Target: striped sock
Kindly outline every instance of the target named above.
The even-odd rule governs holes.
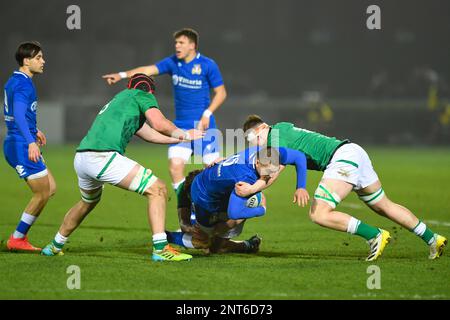
[[[179,189],[180,186],[185,182],[185,178],[182,179],[182,180],[176,183],[172,183],[172,186],[175,192],[178,193]]]
[[[419,221],[419,223],[411,231],[421,238],[429,245],[432,243],[434,235],[434,232],[430,229],[421,221]]]
[[[29,214],[25,212],[23,212],[21,219],[13,235],[14,238],[20,238],[20,239],[24,238],[33,224],[37,218],[38,217]]]
[[[167,244],[168,244],[167,239],[166,233],[159,233],[157,234],[153,234],[152,239],[153,245],[153,249],[157,251],[162,251]]]
[[[359,220],[353,217],[351,217],[347,228],[347,232],[351,234],[355,234],[360,236],[366,239],[366,240],[370,240],[376,237],[380,233],[379,229],[376,228],[366,224]]]
[[[69,238],[62,235],[58,232],[55,236],[54,240],[52,242],[53,246],[58,249],[61,250],[68,239]]]

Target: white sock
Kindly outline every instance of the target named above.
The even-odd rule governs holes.
[[[425,232],[427,227],[426,226],[423,222],[420,222],[413,230],[413,231],[417,236],[421,237]]]
[[[192,243],[192,234],[185,233],[184,235],[183,233],[182,239],[183,245],[187,248],[195,248]]]
[[[361,221],[353,217],[352,216],[348,224],[347,229],[347,233],[354,234],[356,233],[358,227],[361,222]]]
[[[54,240],[56,243],[64,245],[67,241],[68,239],[69,238],[62,235],[58,232],[55,237]]]
[[[185,181],[185,178],[182,179],[182,180],[176,183],[172,183],[172,186],[175,191],[176,191],[181,184]]]

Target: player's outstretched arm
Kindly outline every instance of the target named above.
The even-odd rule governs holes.
[[[152,128],[146,123],[144,123],[144,124],[136,133],[137,136],[144,140],[148,142],[159,144],[170,144],[179,143],[180,141],[179,139],[171,137],[169,137],[160,133]]]
[[[283,165],[294,165],[296,168],[297,177],[297,181],[296,190],[293,197],[293,203],[297,203],[297,205],[303,207],[307,205],[309,200],[309,195],[306,189],[307,164],[306,157],[301,151],[281,147],[279,148],[280,156],[280,163]]]
[[[149,65],[151,66],[143,66],[139,67],[126,71],[115,73],[107,74],[102,76],[102,78],[106,80],[106,82],[110,85],[114,84],[125,78],[129,78],[135,74],[140,73],[146,74],[146,75],[150,76],[159,74],[158,68],[154,65]]]
[[[169,120],[164,116],[158,108],[149,108],[145,113],[146,118],[149,123],[153,129],[164,135],[178,139],[182,141],[187,139],[187,141],[199,139],[204,136],[204,132],[196,129],[185,131],[177,127]]]

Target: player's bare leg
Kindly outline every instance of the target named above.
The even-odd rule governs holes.
[[[67,212],[65,216],[62,224],[59,230],[59,233],[66,238],[70,236],[78,227],[86,217],[96,206],[100,200],[99,198],[98,201],[92,202],[86,202],[86,200],[81,200]],[[102,192],[102,187],[97,189],[91,190],[86,190],[80,189],[81,193],[87,195],[97,195]]]
[[[170,159],[169,160],[169,172],[171,177],[172,185],[176,192],[179,186],[182,182],[183,182],[185,178],[184,174],[185,164],[186,163],[184,159],[180,158],[172,158]]]
[[[312,221],[322,226],[332,229],[358,235],[366,239],[370,247],[369,256],[365,259],[368,261],[376,260],[383,252],[384,248],[391,238],[387,231],[370,226],[355,218],[345,213],[335,210],[335,207],[353,190],[353,185],[340,180],[330,179],[322,179],[315,193],[313,202],[310,211],[310,217]]]
[[[393,202],[385,195],[380,181],[376,181],[375,183],[357,192],[361,199],[375,212],[393,221],[416,234],[428,244],[430,248],[430,252],[429,259],[435,259],[442,255],[444,248],[448,242],[446,238],[440,235],[435,233],[422,222],[408,209],[398,204]],[[379,194],[380,199],[374,203],[370,201],[371,195],[375,195]]]
[[[38,217],[47,203],[50,197],[50,184],[49,180],[48,175],[37,179],[28,179],[26,182],[33,194],[32,198],[26,206],[25,211],[31,215]]]
[[[329,203],[334,200],[331,197],[329,202],[324,199],[319,199],[315,197],[312,203],[309,214],[312,221],[317,224],[334,230],[346,232],[351,216],[345,213],[335,210]],[[323,179],[320,183],[326,187],[327,191],[331,193],[331,195],[327,197],[333,196],[335,201],[338,202],[335,205],[346,197],[352,190],[353,186],[347,182],[331,179]],[[340,198],[336,199],[336,194]]]
[[[161,180],[157,178],[149,179],[152,175],[145,177],[142,173],[142,167],[137,164],[123,180],[119,184],[119,186],[125,189],[134,189],[133,185],[137,180],[139,185],[145,180],[148,181],[149,185],[142,194],[147,197],[148,201],[147,211],[149,222],[152,232],[153,249],[152,258],[153,261],[177,261],[190,260],[193,256],[181,253],[170,247],[167,241],[167,237],[165,231],[165,221],[167,197],[167,189],[165,183]]]
[[[54,240],[42,250],[42,254],[46,256],[63,255],[62,249],[68,238],[79,226],[85,218],[95,207],[100,202],[103,187],[91,190],[86,190],[80,189],[82,199],[73,206],[66,214],[57,234],[55,236]]]
[[[47,168],[49,184],[49,196],[51,197],[55,195],[57,187],[56,184],[56,182],[53,175],[49,169]]]
[[[41,249],[33,246],[29,243],[26,235],[31,227],[46,205],[50,196],[50,187],[49,176],[48,175],[35,179],[27,179],[26,182],[33,194],[31,199],[26,206],[22,215],[21,220],[14,233],[10,237],[7,242],[7,248],[12,251],[40,251]]]

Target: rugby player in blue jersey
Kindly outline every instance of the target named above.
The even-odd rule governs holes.
[[[261,240],[257,235],[245,241],[235,241],[230,239],[239,235],[242,231],[245,220],[264,215],[266,211],[264,196],[261,202],[262,206],[252,207],[247,206],[248,197],[241,197],[236,193],[235,188],[238,183],[245,182],[255,186],[261,183],[268,187],[277,178],[280,171],[285,165],[295,165],[297,172],[297,187],[300,205],[306,205],[309,199],[306,189],[306,156],[301,152],[285,148],[264,148],[260,150],[256,147],[245,150],[203,170],[192,171],[180,188],[178,199],[178,210],[181,228],[183,232],[166,232],[168,236],[168,241],[187,248],[208,249],[212,252],[224,253],[229,252],[253,253],[258,251]],[[191,209],[194,211],[197,219],[195,224],[191,225],[189,219]]]
[[[180,128],[188,130],[196,127],[201,130],[214,129],[216,125],[213,114],[226,99],[226,91],[222,77],[217,64],[211,59],[198,52],[199,35],[194,29],[184,28],[174,33],[175,47],[175,54],[164,59],[153,65],[140,67],[123,72],[108,74],[103,76],[109,84],[113,84],[124,78],[128,78],[137,73],[143,73],[150,76],[155,75],[169,74],[172,78],[176,114],[175,125]],[[193,153],[202,155],[203,163],[207,165],[215,161],[219,156],[219,147],[215,130],[209,130],[202,140],[176,144],[170,146],[168,151],[169,167],[173,187],[175,192],[184,180],[184,170],[185,164],[190,158]],[[210,100],[211,88],[215,92]]]
[[[56,184],[41,155],[40,146],[46,145],[46,137],[37,127],[36,117],[37,113],[37,95],[32,79],[34,75],[43,73],[45,61],[43,57],[41,46],[37,41],[20,43],[15,55],[16,60],[20,68],[11,75],[4,88],[4,118],[6,123],[7,131],[3,146],[5,159],[11,167],[17,171],[19,178],[23,179],[34,194],[22,213],[21,219],[16,229],[7,242],[7,249],[14,251],[39,251],[42,250],[31,245],[26,237],[30,228],[44,208],[48,200],[56,191]]]

